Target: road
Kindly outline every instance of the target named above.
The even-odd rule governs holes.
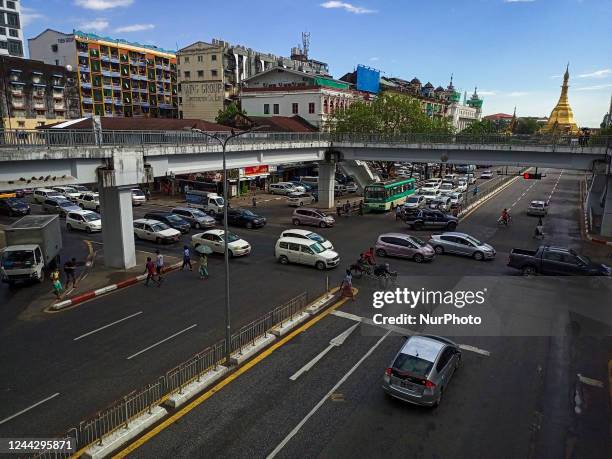
[[[578,174],[550,170],[542,181],[517,181],[469,215],[458,228],[493,245],[499,253],[494,261],[482,262],[446,255],[424,265],[402,260],[388,261],[399,273],[398,285],[408,282],[449,288],[484,281],[521,310],[514,316],[503,315],[513,325],[503,330],[507,336],[458,336],[456,341],[491,353],[465,352],[465,363],[437,411],[422,410],[386,399],[379,390],[381,374],[403,339],[371,325],[361,324],[342,346],[333,349],[309,371],[292,382],[289,378],[327,347],[329,341],[353,325],[355,320],[331,314],[292,340],[185,417],[134,451],[134,456],[183,457],[201,454],[230,457],[265,456],[279,446],[278,455],[345,456],[368,453],[416,457],[464,457],[496,451],[505,456],[558,457],[569,447],[603,458],[601,449],[589,445],[606,445],[608,405],[591,403],[580,419],[572,414],[571,396],[577,372],[607,383],[607,364],[612,358],[608,329],[572,310],[546,309],[547,314],[533,314],[539,303],[564,296],[589,298],[590,283],[552,279],[532,288],[506,266],[507,254],[514,247],[535,247],[541,243],[531,238],[536,221],[523,213],[530,200],[551,198],[551,212],[545,220],[546,241],[575,248],[603,261],[609,253],[584,245],[580,238]],[[202,283],[190,272],[169,274],[160,290],[139,285],[87,303],[75,309],[39,320],[2,323],[0,345],[12,352],[3,354],[1,363],[6,375],[0,400],[0,432],[2,436],[58,434],[124,394],[151,381],[191,355],[223,336],[223,308],[222,259],[214,256],[210,262],[211,280]],[[257,208],[270,222],[264,230],[234,230],[254,246],[251,256],[231,261],[233,327],[241,326],[304,290],[313,298],[323,291],[326,275],[337,285],[342,275],[341,269],[323,273],[301,266],[280,266],[271,256],[278,233],[290,225],[290,211],[281,205]],[[383,231],[407,231],[391,214],[341,218],[335,228],[318,231],[333,242],[344,261],[348,264]],[[360,317],[372,316],[371,295],[378,286],[362,281],[357,302],[343,305],[339,310]],[[513,225],[500,229],[495,222],[502,208],[511,207]],[[606,389],[588,390],[589,400],[606,400]],[[47,401],[3,423],[3,421],[43,400]],[[518,288],[526,288],[531,299],[517,296]],[[138,242],[139,247],[152,251],[155,245]],[[325,395],[344,378],[332,397]],[[167,253],[179,253],[180,247],[166,247]],[[75,341],[79,336],[112,325]],[[294,436],[287,437],[304,420]],[[573,442],[565,442],[570,430]],[[323,403],[305,420],[322,399]],[[182,331],[169,341],[159,342]]]

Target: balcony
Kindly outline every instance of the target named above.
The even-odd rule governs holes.
[[[64,98],[64,94],[63,91],[59,92],[57,91],[53,91],[52,97],[55,99],[62,99]]]
[[[46,93],[45,92],[44,90],[35,90],[32,92],[32,96],[35,98],[45,98]]]
[[[104,103],[107,104],[111,104],[115,101],[114,100],[113,98],[105,97],[104,99]]]
[[[93,103],[93,99],[90,97],[83,97],[82,99],[82,103],[85,105],[92,105]]]
[[[101,73],[102,73],[103,76],[110,77],[112,76],[112,72],[109,70],[102,69]]]
[[[33,105],[34,109],[39,110],[46,110],[46,104],[43,102],[36,101]]]
[[[56,103],[58,102],[54,103],[53,109],[57,111],[60,110],[65,110],[65,105],[62,101],[62,103]]]
[[[13,96],[23,96],[23,90],[21,86],[13,86],[10,91]]]
[[[79,71],[82,73],[90,73],[91,71],[89,67],[83,66],[79,66]]]
[[[92,84],[89,82],[81,82],[80,86],[81,86],[82,89],[90,89],[92,88]]]
[[[123,106],[123,101],[119,99],[115,99],[114,101],[114,105],[119,106]]]
[[[78,51],[78,57],[87,58],[89,57],[89,55],[88,51]]]
[[[11,106],[12,104],[13,108],[20,109],[24,108],[24,101],[20,99],[13,99],[11,102]]]

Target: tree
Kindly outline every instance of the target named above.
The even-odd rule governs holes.
[[[461,131],[461,134],[478,135],[490,134],[498,132],[498,128],[492,121],[488,120],[477,121],[472,123],[467,127]]]
[[[534,134],[538,131],[540,127],[537,122],[535,118],[519,118],[518,123],[516,129],[514,133],[517,134],[526,134],[530,135]]]
[[[241,115],[246,115],[246,112],[240,108],[238,106],[235,102],[231,102],[229,105],[222,110],[219,110],[218,114],[216,118],[216,123],[224,125],[232,125],[236,116],[240,114]]]

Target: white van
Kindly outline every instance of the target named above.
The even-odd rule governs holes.
[[[33,197],[34,201],[39,204],[43,204],[46,199],[53,197],[59,197],[66,198],[61,193],[55,190],[46,188],[39,188],[34,190]]]
[[[88,233],[101,231],[102,225],[100,215],[90,210],[82,210],[78,211],[67,212],[66,220],[66,226],[69,231],[75,229],[88,231]]]
[[[278,239],[275,248],[275,257],[281,264],[296,263],[313,266],[320,270],[336,267],[340,263],[340,258],[337,252],[324,248],[322,245],[315,241],[300,238],[290,237],[282,237]]]
[[[270,184],[269,187],[269,193],[274,194],[287,195],[294,192],[297,192],[293,184],[287,183],[276,183],[274,184]]]

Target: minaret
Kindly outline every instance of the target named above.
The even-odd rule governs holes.
[[[560,133],[579,134],[579,129],[573,117],[573,112],[569,103],[568,97],[569,81],[569,64],[568,62],[564,76],[561,94],[555,107],[552,111],[547,124],[542,128],[542,132],[549,133],[555,132]]]

